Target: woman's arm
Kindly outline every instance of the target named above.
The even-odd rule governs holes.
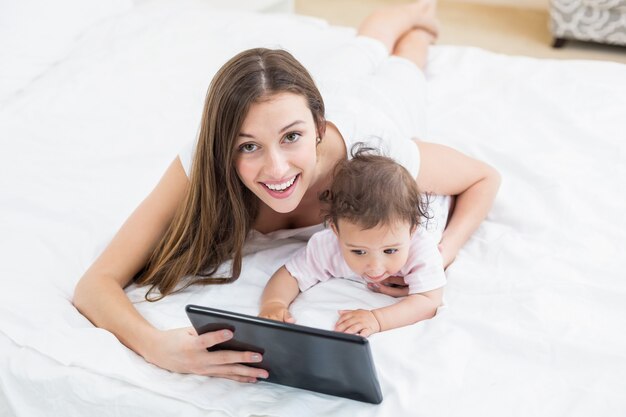
[[[289,308],[290,305],[300,292],[297,281],[283,265],[271,278],[266,286],[262,295],[260,312],[258,316],[270,319],[292,323],[295,323],[295,319],[290,315]]]
[[[485,163],[467,156],[460,152],[442,145],[418,141],[415,141],[420,150],[421,158],[420,170],[417,179],[418,186],[422,192],[444,195],[457,195],[454,210],[443,233],[440,247],[446,268],[454,260],[458,252],[488,214],[497,193],[500,183],[500,175],[495,169]]]
[[[123,290],[133,277],[145,264],[171,222],[189,187],[189,182],[178,157],[173,161],[156,187],[130,216],[103,252],[85,273],[77,285],[73,302],[77,309],[97,326],[110,331],[125,345],[156,365],[175,372],[222,376],[235,380],[252,382],[258,377],[266,377],[267,372],[237,364],[261,361],[260,356],[251,352],[207,352],[205,348],[232,338],[232,332],[217,331],[198,336],[192,328],[186,328],[163,331],[157,330],[138,313]]]

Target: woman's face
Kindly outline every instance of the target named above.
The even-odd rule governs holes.
[[[304,97],[293,93],[279,93],[259,102],[252,104],[244,121],[235,144],[235,168],[240,179],[259,199],[276,212],[287,213],[296,209],[310,185],[314,182],[316,173],[316,128],[313,117]]]

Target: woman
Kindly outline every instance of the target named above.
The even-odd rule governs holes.
[[[287,52],[259,49],[242,52],[224,65],[213,79],[206,100],[198,142],[194,154],[175,158],[156,187],[131,215],[101,255],[82,277],[75,290],[74,305],[97,326],[112,331],[120,341],[152,363],[175,372],[218,376],[249,383],[268,376],[266,371],[242,365],[262,361],[261,355],[251,352],[216,351],[208,353],[207,348],[231,338],[233,334],[226,330],[197,335],[192,328],[156,330],[137,312],[122,289],[132,281],[150,286],[148,297],[159,298],[192,283],[225,282],[213,276],[221,264],[232,259],[231,281],[239,277],[244,241],[251,230],[266,233],[281,229],[315,225],[321,222],[318,195],[329,184],[333,166],[347,156],[346,149],[355,135],[367,134],[367,129],[349,130],[347,117],[338,113],[339,119],[325,118],[324,103],[308,72]],[[388,142],[393,157],[400,160],[415,177],[421,190],[438,194],[457,195],[455,210],[439,244],[446,264],[452,262],[457,252],[487,214],[499,185],[499,175],[489,166],[443,146],[415,141],[386,139],[411,131],[410,127],[396,131],[391,126],[389,131],[372,133]],[[428,46],[436,38],[435,3],[424,0],[417,3],[387,8],[368,17],[360,28],[357,48],[366,55],[381,50],[396,57],[389,66],[390,76],[419,78],[419,68],[424,68]],[[381,111],[374,121],[389,124],[395,115]],[[381,291],[393,295],[403,295],[402,289],[382,287]],[[182,281],[183,276],[197,276],[192,280]]]

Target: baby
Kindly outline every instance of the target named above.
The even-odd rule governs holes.
[[[298,295],[319,282],[338,277],[364,281],[372,289],[390,276],[403,277],[409,289],[409,295],[392,305],[372,310],[341,310],[334,330],[366,337],[374,333],[412,324],[433,317],[442,301],[443,289],[446,282],[441,254],[437,246],[437,241],[419,228],[421,219],[426,218],[415,180],[406,169],[389,158],[372,154],[367,147],[356,151],[353,159],[340,162],[335,169],[334,179],[330,189],[321,194],[320,199],[326,203],[325,221],[331,227],[312,236],[307,245],[299,251],[271,277],[262,295],[260,317],[294,323],[288,307]]]

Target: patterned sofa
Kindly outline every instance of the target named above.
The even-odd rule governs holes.
[[[620,45],[626,45],[626,0],[551,0],[550,15],[550,25],[554,40],[553,47],[562,47],[566,39],[572,39]]]

